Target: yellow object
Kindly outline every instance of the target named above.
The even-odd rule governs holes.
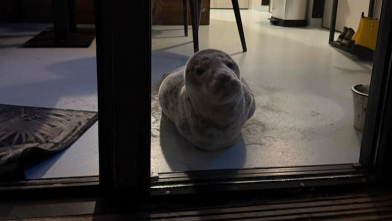
[[[356,33],[353,37],[352,40],[354,40],[356,45],[359,45],[373,50],[374,51],[376,46],[379,27],[379,20],[373,19],[374,18],[364,17],[364,19],[361,15],[359,26],[358,29]]]
[[[353,36],[352,39],[354,41],[356,41],[361,31],[362,25],[362,21],[363,19],[361,15],[359,25],[357,30]]]

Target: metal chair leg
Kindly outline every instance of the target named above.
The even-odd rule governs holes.
[[[199,52],[198,35],[198,5],[194,2],[199,0],[189,0],[191,13],[192,26],[193,38],[194,50],[195,54],[198,50]]]
[[[241,19],[239,6],[238,1],[239,0],[232,0],[232,3],[235,15],[237,25],[241,41],[243,50],[243,52],[246,52],[247,50],[243,28]]]
[[[184,35],[187,36],[188,36],[188,20],[187,5],[187,0],[183,0],[183,8],[184,24]]]

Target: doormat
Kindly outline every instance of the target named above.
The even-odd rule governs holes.
[[[98,117],[97,112],[68,110],[8,105],[0,104],[0,180],[20,179],[24,179],[24,169],[37,163],[67,148],[73,143],[89,128],[97,121]]]
[[[28,41],[24,43],[25,44],[21,47],[30,48],[78,48],[89,47],[95,37],[95,28],[77,28],[76,32],[69,32],[68,38],[67,40],[55,41],[54,33],[53,28],[48,28],[43,31]]]

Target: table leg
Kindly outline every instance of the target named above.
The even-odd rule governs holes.
[[[69,28],[68,5],[68,4],[67,0],[52,0],[53,15],[54,29],[55,40],[58,41],[63,40],[68,40]]]
[[[68,10],[69,26],[69,30],[72,32],[76,32],[77,25],[76,18],[76,13],[75,0],[68,0]]]

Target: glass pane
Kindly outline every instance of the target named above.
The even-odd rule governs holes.
[[[363,0],[339,1],[334,42],[329,44],[333,0],[321,4],[311,1],[274,0],[267,6],[262,6],[260,0],[238,0],[247,51],[241,41],[234,10],[230,0],[204,0],[201,7],[201,16],[198,34],[199,54],[193,54],[196,41],[193,37],[191,3],[195,2],[193,20],[197,20],[197,0],[188,2],[188,27],[184,27],[183,5],[180,1],[154,0],[152,11],[152,100],[151,169],[153,173],[177,171],[271,167],[355,163],[359,160],[368,89],[372,72],[372,55],[375,48],[382,1],[376,1],[373,15],[368,15],[369,1]],[[254,94],[255,113],[245,123],[242,113],[252,113],[252,104],[248,103],[247,94]],[[236,85],[240,80],[238,72],[242,78],[241,89],[237,91]],[[234,97],[225,101],[221,94]],[[216,147],[210,142],[217,142]],[[233,143],[238,134],[238,140]]]
[[[21,179],[38,179],[89,176],[98,176],[98,137],[96,53],[94,23],[94,11],[93,1],[74,2],[68,1],[47,1],[16,1],[1,4],[0,13],[0,77],[0,180]],[[53,23],[52,14],[57,22]],[[69,11],[63,11],[68,7]]]

